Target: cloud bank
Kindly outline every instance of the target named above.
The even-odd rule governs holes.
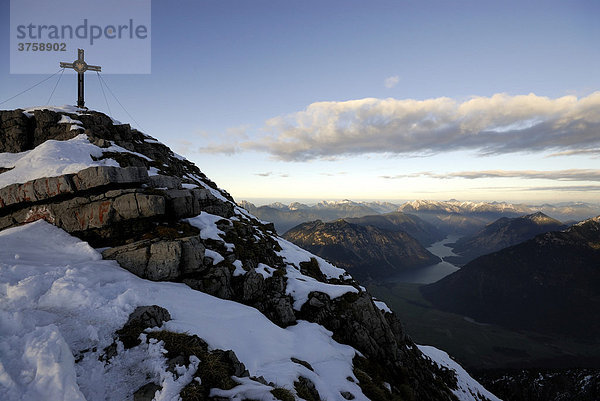
[[[600,146],[600,91],[581,98],[570,96],[553,99],[532,94],[514,96],[499,94],[488,97],[475,97],[463,102],[444,97],[424,100],[370,98],[340,102],[319,102],[311,104],[304,110],[285,116],[276,117],[266,121],[262,135],[239,141],[235,139],[225,145],[214,145],[201,150],[226,152],[250,150],[266,152],[278,159],[289,161],[304,161],[314,159],[326,159],[365,154],[429,155],[456,150],[471,150],[483,154],[504,154],[516,152],[569,151],[573,154],[594,153]]]
[[[283,178],[288,178],[289,176],[289,174],[283,173],[274,173],[270,171],[266,172],[258,173],[253,174],[260,177],[268,177],[277,176]]]
[[[574,150],[570,150],[554,153],[548,156],[549,157],[566,156],[581,155],[585,155],[592,156],[595,158],[600,157],[600,149],[578,149]]]
[[[491,178],[510,178],[533,179],[545,179],[559,181],[600,181],[600,170],[586,169],[570,169],[568,170],[540,171],[532,170],[496,170],[474,171],[469,171],[446,173],[421,172],[415,173],[390,176],[381,176],[382,178],[391,179],[426,177],[441,179],[461,178],[468,179]]]
[[[550,191],[554,192],[558,191],[571,192],[596,192],[600,191],[600,186],[594,185],[588,186],[558,186],[536,187],[528,188],[527,191]]]

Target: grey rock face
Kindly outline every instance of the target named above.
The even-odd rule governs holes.
[[[65,176],[44,178],[27,182],[22,184],[13,184],[0,189],[0,208],[22,203],[34,202],[51,198],[64,194],[73,194],[76,190],[71,176]]]
[[[33,131],[33,129],[31,120],[19,110],[14,110],[10,111],[0,111],[0,152],[8,152],[15,153],[30,149],[33,144],[33,136],[28,133]]]
[[[0,189],[0,227],[5,228],[43,218],[70,232],[82,231],[91,228],[98,228],[125,219],[157,216],[165,213],[164,200],[156,196],[141,194],[137,188],[148,180],[147,171],[142,168],[120,168],[103,166],[87,168],[75,174],[36,179],[22,184],[14,184]],[[129,190],[125,189],[103,192],[103,190],[124,185],[134,186]],[[93,196],[93,190],[101,195]],[[89,192],[89,197],[84,195]]]
[[[73,176],[73,181],[77,190],[81,191],[104,186],[119,184],[142,184],[149,181],[147,169],[139,167],[124,167],[126,168],[107,166],[98,166],[84,169]]]
[[[162,188],[167,189],[171,188],[180,189],[181,187],[181,179],[175,177],[163,175],[157,175],[149,176],[148,182],[151,187],[156,188]]]
[[[355,344],[360,350],[369,356],[383,360],[390,358],[397,361],[399,352],[398,343],[406,340],[402,333],[398,333],[399,339],[395,336],[391,327],[383,315],[374,305],[368,293],[352,294],[347,294],[337,300],[332,300],[325,294],[318,292],[314,292],[309,295],[309,301],[303,307],[300,314],[300,318],[309,317],[314,321],[333,331],[347,343]]]
[[[283,277],[274,276],[266,279],[255,271],[251,271],[242,277],[241,290],[241,302],[251,305],[262,311],[268,317],[278,325],[285,327],[296,323],[296,318],[292,304],[293,302],[290,296],[285,295],[286,287],[286,283]],[[239,295],[239,288],[237,292]]]
[[[174,280],[186,274],[202,272],[211,266],[203,264],[204,248],[198,237],[187,237],[173,240],[144,240],[121,246],[111,248],[104,251],[102,256],[106,259],[114,259],[124,268],[141,277],[155,281],[168,280]]]
[[[136,189],[128,190],[124,189],[107,192],[101,195],[86,197],[79,196],[58,202],[38,203],[28,207],[25,205],[20,209],[0,217],[0,229],[6,228],[43,219],[71,233],[76,233],[88,230],[105,228],[128,220],[163,216],[165,212],[165,199],[157,195],[147,195]]]

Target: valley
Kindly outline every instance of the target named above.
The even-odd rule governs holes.
[[[457,256],[448,245],[456,242],[461,237],[457,235],[449,235],[444,239],[437,242],[426,248],[428,251],[442,259],[441,261],[433,265],[408,270],[398,274],[385,280],[385,282],[396,283],[404,283],[427,284],[435,282],[448,275],[460,269],[453,264],[444,259],[450,256]]]
[[[390,246],[376,236],[362,237],[360,248],[356,246],[359,231],[347,232],[342,242],[339,229],[326,234],[321,230],[335,222],[312,222],[295,227],[285,234],[288,239],[345,268],[362,282],[375,297],[384,302],[398,315],[411,338],[418,344],[428,344],[445,350],[503,399],[514,401],[578,400],[595,401],[600,381],[600,344],[596,336],[598,324],[596,303],[598,254],[597,219],[584,220],[600,212],[594,205],[544,205],[543,209],[565,218],[576,216],[587,222],[571,227],[532,207],[497,203],[487,204],[454,201],[444,202],[415,201],[400,205],[396,211],[365,216],[349,216],[336,220],[335,224],[389,236],[388,241],[409,241],[392,245],[398,249],[410,243],[420,242],[425,251],[439,258],[437,263],[407,267],[408,253],[397,259],[404,267],[400,270],[393,270],[394,260],[384,257]],[[337,244],[331,249],[316,244],[324,238]],[[344,210],[356,212],[358,207],[348,208],[348,201],[344,201]],[[336,208],[336,202],[328,202],[329,213]],[[386,270],[381,270],[382,263],[387,264]],[[260,215],[261,207],[253,210]]]

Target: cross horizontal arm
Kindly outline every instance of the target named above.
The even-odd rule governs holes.
[[[70,63],[60,62],[60,67],[63,68],[74,68],[73,63]]]
[[[92,71],[96,71],[100,72],[101,71],[101,67],[99,66],[88,65],[87,68],[88,70]]]

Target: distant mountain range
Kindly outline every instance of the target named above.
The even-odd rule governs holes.
[[[477,258],[456,272],[435,283],[421,287],[422,294],[438,308],[473,318],[480,322],[499,324],[509,328],[530,330],[540,333],[552,333],[597,342],[600,337],[600,252],[600,215],[564,230],[546,233],[514,246]]]
[[[476,232],[487,224],[503,216],[514,217],[524,214],[526,207],[503,203],[488,203],[462,202],[454,200],[446,201],[438,201],[416,200],[418,201],[408,202],[400,206],[399,210],[405,213],[413,214],[427,221],[446,233],[451,234],[468,235]]]
[[[242,201],[240,205],[262,220],[273,222],[278,232],[282,233],[299,224],[314,220],[330,221],[342,218],[355,218],[399,211],[408,214],[415,215],[433,225],[445,235],[451,234],[472,235],[483,228],[488,224],[502,217],[517,217],[540,211],[564,222],[576,222],[600,214],[600,205],[594,205],[586,203],[566,203],[554,205],[547,204],[537,205],[514,204],[499,202],[475,202],[451,200],[447,201],[438,201],[418,200],[401,204],[396,204],[388,202],[357,202],[349,200],[341,201],[325,201],[312,205],[295,202],[288,205],[279,202],[268,205],[258,207],[248,201]]]
[[[297,202],[286,205],[278,202],[263,206],[257,207],[252,203],[245,201],[241,201],[240,205],[254,215],[265,221],[274,223],[277,232],[282,233],[302,223],[318,220],[329,221],[347,217],[359,217],[389,212],[397,210],[398,206],[387,202],[355,202],[347,200],[341,201],[323,201],[311,206]]]
[[[458,240],[455,244],[451,245],[453,252],[461,256],[454,256],[444,257],[445,260],[457,265],[462,265],[480,256],[491,253],[510,246],[515,245],[543,233],[565,229],[568,227],[559,221],[548,216],[541,212],[514,218],[503,217],[489,224],[472,236],[464,237]]]
[[[305,249],[322,257],[347,270],[355,277],[361,280],[377,279],[390,277],[405,269],[427,266],[437,263],[441,260],[428,251],[416,240],[405,232],[386,230],[369,225],[354,224],[341,219],[331,222],[314,221],[302,224],[290,230],[283,235],[286,239]]]
[[[535,205],[515,204],[499,202],[475,202],[451,200],[447,201],[428,201],[418,200],[412,202],[408,202],[400,206],[399,210],[405,213],[413,214],[429,222],[448,234],[455,234],[470,236],[476,233],[490,223],[503,217],[512,218],[539,212],[545,213],[563,221],[577,222],[600,214],[600,205],[594,205],[586,203],[567,203],[556,205],[545,204],[536,206]]]

